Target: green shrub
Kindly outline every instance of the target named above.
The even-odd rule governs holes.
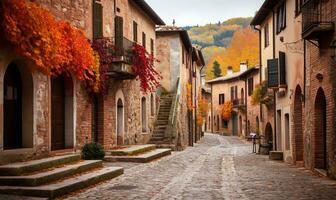
[[[82,149],[81,155],[82,153],[82,159],[87,160],[102,160],[105,156],[105,152],[102,146],[98,143],[88,143],[87,145],[86,143]]]

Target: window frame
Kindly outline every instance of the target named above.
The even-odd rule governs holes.
[[[286,5],[285,1],[283,2],[282,2],[280,6],[277,8],[276,19],[276,33],[278,34],[283,31],[286,27]]]
[[[136,21],[133,21],[133,41],[136,43],[138,43],[138,25]]]

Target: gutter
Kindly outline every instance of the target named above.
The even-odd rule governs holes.
[[[277,114],[276,107],[276,93],[277,93],[275,89],[273,90],[274,96],[274,109],[273,107],[274,111],[273,115],[274,121],[274,150],[277,150],[277,129],[276,118]],[[273,17],[272,21],[273,19],[273,34],[272,32],[273,36],[273,59],[275,59],[275,54],[276,48],[275,43],[276,45],[275,40],[275,33],[276,29],[275,18],[275,13],[273,9],[272,11]]]
[[[254,30],[258,31],[259,35],[259,84],[263,83],[262,82],[262,68],[263,70],[262,61],[262,52],[261,54],[262,48],[262,36],[261,29],[258,29],[255,25],[253,26]],[[259,106],[260,116],[260,120],[262,123],[263,119],[263,112],[262,105],[260,102]]]

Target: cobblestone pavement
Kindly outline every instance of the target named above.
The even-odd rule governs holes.
[[[114,163],[111,165],[124,167],[125,171],[124,175],[69,197],[68,200],[87,199],[110,199],[117,200],[134,199],[138,200],[147,199],[153,200],[166,199],[206,200],[217,199],[290,199],[296,200],[301,199],[316,199],[320,200],[325,199],[336,199],[336,181],[318,177],[311,174],[309,171],[292,167],[280,162],[269,161],[267,156],[263,156],[251,154],[251,144],[245,144],[236,137],[226,137],[210,134],[206,134],[204,139],[194,147],[187,148],[185,151],[172,153],[172,155],[148,164]]]

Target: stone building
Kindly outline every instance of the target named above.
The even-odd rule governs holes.
[[[267,142],[272,141],[274,150],[282,152],[285,161],[291,163],[295,162],[299,164],[303,162],[303,109],[304,79],[304,42],[301,35],[301,24],[302,20],[301,7],[301,1],[292,0],[280,1],[276,1],[266,0],[256,14],[251,23],[260,34],[260,81],[263,85],[263,97],[261,101],[261,111],[260,118],[261,132],[266,138]]]
[[[153,140],[153,142],[157,144],[164,143],[169,143],[176,147],[179,146],[185,147],[188,145],[192,146],[194,142],[198,141],[200,137],[196,132],[195,125],[196,119],[195,115],[197,94],[196,92],[200,86],[200,69],[204,64],[204,60],[201,51],[192,46],[190,39],[186,30],[173,26],[161,26],[156,29],[157,40],[156,44],[157,52],[157,56],[160,62],[157,66],[158,69],[162,75],[161,86],[161,99],[163,99],[167,96],[172,98],[169,109],[169,121],[167,126],[161,127],[165,130],[156,130],[154,134],[158,141]],[[191,86],[190,95],[193,108],[188,109],[187,104],[188,101],[187,88],[188,83]],[[160,109],[162,109],[165,101],[160,102]],[[166,113],[160,113],[157,119],[162,119],[162,115]],[[159,135],[164,131],[164,137]],[[171,140],[164,142],[168,137]]]
[[[211,124],[211,132],[226,135],[239,136],[244,138],[252,132],[259,133],[259,105],[253,105],[251,98],[254,89],[259,82],[258,75],[258,68],[254,67],[248,68],[247,63],[243,62],[240,65],[240,72],[233,72],[232,67],[228,67],[227,75],[207,81],[211,88],[212,99],[211,100],[211,117],[206,122]],[[223,119],[221,109],[225,102],[232,102],[233,110],[229,120]]]
[[[330,0],[329,1],[323,0],[315,1],[307,0],[301,8],[302,16],[302,36],[305,41],[305,88],[303,89],[305,109],[304,110],[304,145],[302,150],[304,166],[315,171],[336,179],[336,144],[335,109],[336,95],[335,91],[336,85],[336,76],[335,72],[336,66],[336,31],[335,27],[336,21],[336,0]]]
[[[0,97],[1,105],[0,114],[1,118],[0,129],[0,163],[10,162],[48,156],[61,152],[65,153],[78,151],[86,142],[95,141],[101,143],[107,150],[117,145],[141,143],[145,143],[149,140],[155,117],[155,93],[143,94],[140,90],[139,83],[135,78],[130,70],[130,65],[126,62],[122,53],[109,69],[110,81],[110,87],[107,96],[89,96],[83,84],[73,76],[62,75],[54,78],[45,75],[29,62],[19,57],[12,51],[12,47],[8,45],[0,49],[0,66],[1,82]],[[165,24],[160,18],[149,6],[144,0],[96,0],[92,1],[68,0],[41,0],[36,2],[43,6],[59,19],[66,20],[76,27],[84,31],[88,39],[92,40],[103,37],[114,38],[116,45],[124,49],[134,42],[138,42],[146,47],[147,51],[155,54],[155,26]],[[20,112],[15,112],[17,108]]]

